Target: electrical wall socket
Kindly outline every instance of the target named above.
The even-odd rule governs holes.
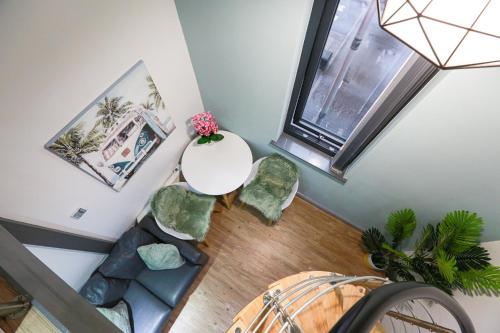
[[[77,220],[81,218],[87,211],[87,210],[83,208],[80,208],[70,216],[74,219],[78,219]]]

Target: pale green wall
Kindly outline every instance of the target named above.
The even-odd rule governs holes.
[[[348,181],[344,186],[299,161],[302,173],[300,191],[320,204],[360,227],[381,226],[390,211],[405,207],[413,207],[421,221],[437,221],[445,212],[456,209],[466,209],[478,212],[488,223],[483,235],[484,240],[500,240],[500,92],[500,69],[487,69],[440,73],[389,126],[352,166],[347,174]],[[205,107],[216,115],[223,126],[239,134],[251,144],[256,157],[275,151],[268,143],[279,134],[295,73],[312,0],[177,0],[176,3]]]

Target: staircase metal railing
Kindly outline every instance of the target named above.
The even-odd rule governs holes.
[[[445,333],[475,333],[474,326],[468,315],[454,298],[435,287],[417,282],[398,282],[385,285],[371,291],[349,309],[330,331],[330,333],[355,333],[370,332],[377,324],[387,320],[387,325],[394,332],[412,332],[410,331]],[[398,320],[401,328],[397,329],[393,320]],[[439,315],[439,319],[446,324],[439,324],[435,314]]]
[[[30,299],[26,296],[20,295],[13,300],[9,302],[0,303],[0,318],[11,319],[15,319],[20,317],[24,315],[29,309],[31,305]]]
[[[313,275],[292,284],[284,283],[285,279],[275,283],[272,288],[263,294],[262,301],[255,300],[240,312],[228,332],[234,333],[313,333],[311,327],[317,327],[318,332],[343,333],[387,333],[391,332],[418,333],[430,332],[441,333],[475,333],[473,324],[463,309],[451,296],[432,286],[415,282],[392,282],[385,278],[374,276],[344,276],[337,273]],[[342,304],[347,296],[354,304],[346,309]],[[328,330],[327,322],[334,326]],[[260,310],[257,304],[262,304]],[[339,308],[343,309],[339,315]],[[303,327],[309,327],[306,331]]]

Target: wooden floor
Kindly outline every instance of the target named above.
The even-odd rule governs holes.
[[[15,297],[19,296],[19,294],[4,278],[0,276],[0,303],[5,303],[13,301]],[[15,319],[8,319],[10,320],[0,318],[0,328],[6,333],[14,333],[21,323],[24,317],[22,317]]]
[[[207,239],[208,247],[200,246],[210,257],[209,263],[191,289],[191,295],[184,300],[184,306],[178,306],[164,332],[177,333],[222,333],[231,325],[232,319],[245,305],[266,289],[269,284],[286,276],[304,271],[328,271],[351,275],[374,275],[373,271],[365,267],[362,261],[362,252],[359,245],[360,231],[315,207],[302,199],[296,198],[277,225],[270,227],[250,208],[239,209],[236,205],[231,209],[213,215],[213,219]]]

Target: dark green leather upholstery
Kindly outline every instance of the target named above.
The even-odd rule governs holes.
[[[92,304],[97,306],[112,307],[123,297],[127,290],[130,282],[129,280],[106,278],[96,271],[81,289],[80,294],[88,300]]]
[[[106,304],[110,306],[117,302],[117,296],[121,297],[128,305],[134,333],[157,333],[161,332],[172,310],[180,301],[185,294],[208,259],[205,254],[192,245],[162,232],[151,217],[147,216],[136,226],[127,231],[117,242],[110,255],[89,280],[80,293],[84,297],[94,304],[106,300]],[[137,247],[152,243],[165,243],[175,245],[186,262],[183,266],[173,270],[152,271],[147,268],[137,254]],[[117,275],[128,279],[116,279]],[[123,288],[123,283],[127,284],[129,288]]]
[[[109,278],[133,279],[146,267],[137,252],[137,248],[143,245],[151,244],[158,241],[154,236],[138,227],[133,227],[124,233],[116,243],[108,257],[98,269],[101,274]]]
[[[201,267],[188,262],[176,269],[159,270],[157,271],[146,269],[137,277],[137,281],[145,287],[151,292],[163,301],[172,307],[177,305],[196,277],[201,269]]]
[[[140,333],[144,332],[153,333],[160,333],[163,329],[171,313],[172,309],[152,294],[145,288],[135,281],[132,281],[128,290],[124,297],[124,299],[127,304],[132,315],[132,326],[135,333]]]

